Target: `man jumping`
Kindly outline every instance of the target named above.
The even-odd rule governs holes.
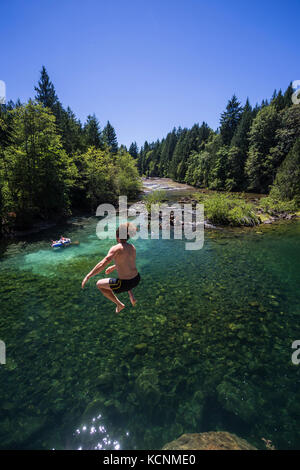
[[[134,232],[135,228],[130,223],[122,224],[127,234],[127,239],[120,239],[119,234],[121,226],[116,230],[116,237],[118,244],[110,248],[106,257],[95,266],[85,277],[82,282],[82,289],[91,277],[100,273],[113,259],[115,264],[106,269],[105,274],[109,274],[115,269],[117,270],[119,278],[104,278],[97,281],[97,286],[104,296],[106,297],[116,304],[116,313],[118,313],[126,306],[116,297],[115,293],[118,293],[128,291],[131,303],[134,307],[136,300],[132,292],[132,289],[137,286],[140,280],[140,276],[136,267],[136,251],[135,247],[127,242],[130,237]]]

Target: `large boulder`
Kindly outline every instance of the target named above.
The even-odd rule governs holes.
[[[243,439],[233,434],[226,432],[207,432],[205,433],[200,433],[184,434],[177,439],[165,445],[162,450],[258,450]]]

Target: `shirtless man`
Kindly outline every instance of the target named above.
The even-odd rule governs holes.
[[[127,242],[130,237],[130,231],[134,232],[133,228],[131,228],[131,224],[127,223],[126,226],[127,239],[119,239],[119,227],[116,232],[116,237],[118,244],[110,248],[105,258],[97,264],[83,280],[82,283],[82,289],[91,277],[99,273],[113,260],[115,264],[106,269],[105,274],[110,274],[115,269],[117,270],[119,278],[104,278],[97,281],[97,286],[104,296],[106,297],[116,304],[116,313],[118,313],[126,306],[116,297],[115,293],[118,293],[128,291],[131,302],[133,306],[136,304],[136,300],[132,292],[132,289],[137,286],[140,280],[140,276],[137,270],[135,262],[136,260],[136,251],[135,247]]]

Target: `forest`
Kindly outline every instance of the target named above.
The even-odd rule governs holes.
[[[145,142],[140,150],[134,141],[128,149],[118,143],[116,132],[110,121],[102,130],[95,114],[88,115],[85,123],[81,123],[69,106],[65,109],[59,99],[45,67],[43,65],[39,81],[35,87],[35,96],[26,103],[8,101],[6,105],[0,105],[0,204],[1,234],[9,233],[12,228],[29,227],[35,222],[67,217],[77,211],[93,212],[101,202],[116,202],[118,195],[127,195],[130,200],[136,198],[142,189],[140,176],[153,177],[165,177],[197,187],[221,191],[248,192],[267,194],[276,201],[292,201],[299,207],[300,193],[300,106],[292,101],[293,89],[291,83],[284,92],[275,90],[270,100],[264,100],[252,107],[248,99],[243,106],[234,94],[220,117],[218,130],[213,131],[206,122],[194,124],[192,129],[176,127],[164,138],[151,143]]]
[[[45,67],[43,65],[39,82],[35,88],[35,97],[24,104],[18,100],[0,106],[0,202],[1,234],[10,233],[13,228],[31,227],[35,221],[60,220],[78,211],[94,212],[101,202],[114,203],[119,195],[126,195],[131,199],[137,196],[141,188],[141,181],[137,167],[137,161],[127,151],[126,147],[118,144],[116,133],[109,120],[102,130],[95,115],[88,115],[85,124],[81,123],[69,107],[65,109],[61,104]]]
[[[291,83],[285,92],[275,90],[270,100],[265,100],[259,105],[252,107],[248,99],[243,106],[234,94],[220,117],[219,127],[215,132],[204,121],[201,125],[196,124],[190,129],[174,128],[164,139],[151,143],[145,142],[138,155],[138,166],[140,174],[148,176],[169,177],[176,181],[185,183],[198,187],[221,191],[248,192],[268,194],[274,199],[299,202],[300,192],[300,106],[292,101],[293,89]]]

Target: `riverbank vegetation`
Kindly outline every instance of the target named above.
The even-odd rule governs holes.
[[[145,142],[138,155],[138,166],[141,174],[152,177],[169,177],[177,181],[198,187],[221,191],[244,191],[271,195],[266,203],[273,205],[299,206],[300,200],[300,105],[292,102],[293,89],[291,84],[284,93],[274,91],[272,98],[252,107],[247,99],[243,107],[235,95],[229,100],[226,109],[221,115],[219,128],[214,132],[204,121],[202,125],[196,124],[190,129],[174,128],[164,139],[151,143]],[[211,206],[216,205],[225,209],[229,198],[219,196],[213,201],[205,201]]]
[[[193,194],[191,200],[204,204],[205,218],[208,222],[217,225],[244,226],[254,226],[263,223],[268,223],[284,218],[289,219],[300,216],[299,206],[295,198],[289,201],[276,198],[274,194],[261,197],[257,195],[252,198],[249,197],[249,194],[239,193],[213,191],[208,194],[199,192]]]
[[[219,225],[225,225],[238,226],[242,225],[247,226],[253,226],[260,223],[259,217],[256,212],[254,203],[246,202],[242,196],[235,195],[223,192],[225,193],[216,193],[212,195],[205,195],[197,192],[194,196],[197,201],[204,204],[205,212],[205,219],[214,224]]]
[[[110,122],[101,130],[96,115],[89,115],[83,126],[68,106],[66,110],[59,100],[45,68],[43,67],[36,91],[35,99],[23,104],[18,100],[15,104],[11,101],[4,105],[0,105],[0,204],[1,232],[8,232],[16,227],[29,227],[35,222],[68,216],[75,210],[94,211],[100,202],[116,202],[118,195],[126,195],[130,198],[135,198],[141,189],[141,184],[136,161],[127,151],[126,147],[118,145],[116,134]]]
[[[147,212],[151,215],[151,208],[152,204],[160,205],[163,202],[167,199],[166,192],[163,190],[155,190],[153,191],[148,193],[143,196],[143,201],[146,207]]]

